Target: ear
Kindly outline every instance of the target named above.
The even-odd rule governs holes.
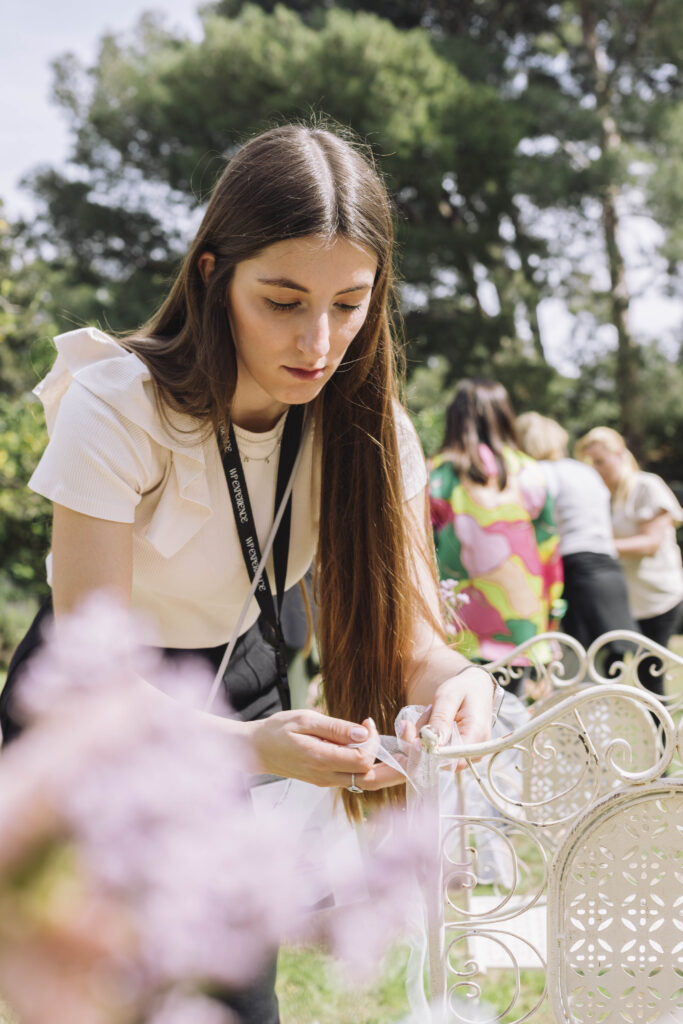
[[[208,283],[209,279],[213,273],[215,268],[216,259],[214,254],[209,252],[203,252],[198,259],[198,268],[203,281],[205,285]]]

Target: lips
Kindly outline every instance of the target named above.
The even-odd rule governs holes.
[[[297,379],[304,381],[315,381],[321,379],[324,375],[325,371],[324,367],[313,369],[308,369],[285,366],[285,370]]]

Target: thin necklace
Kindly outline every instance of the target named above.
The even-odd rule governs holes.
[[[278,428],[278,435],[276,439],[275,444],[271,451],[267,455],[256,457],[240,453],[240,457],[244,463],[253,462],[264,462],[269,465],[270,460],[280,447],[284,428],[285,421],[286,417],[283,417],[280,425]]]
[[[240,457],[244,463],[255,462],[264,462],[268,464],[273,456],[279,448],[281,443],[281,439],[278,439],[273,449],[265,456],[253,457],[255,456],[250,456],[240,453]]]

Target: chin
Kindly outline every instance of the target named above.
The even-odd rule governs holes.
[[[296,388],[288,389],[287,394],[279,400],[288,405],[301,405],[309,403],[319,396],[324,389],[327,381],[323,380],[300,385]]]

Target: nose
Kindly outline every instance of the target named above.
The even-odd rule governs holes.
[[[327,354],[330,348],[330,332],[328,314],[324,312],[319,314],[312,315],[300,331],[297,338],[297,347],[301,352],[318,358]]]

